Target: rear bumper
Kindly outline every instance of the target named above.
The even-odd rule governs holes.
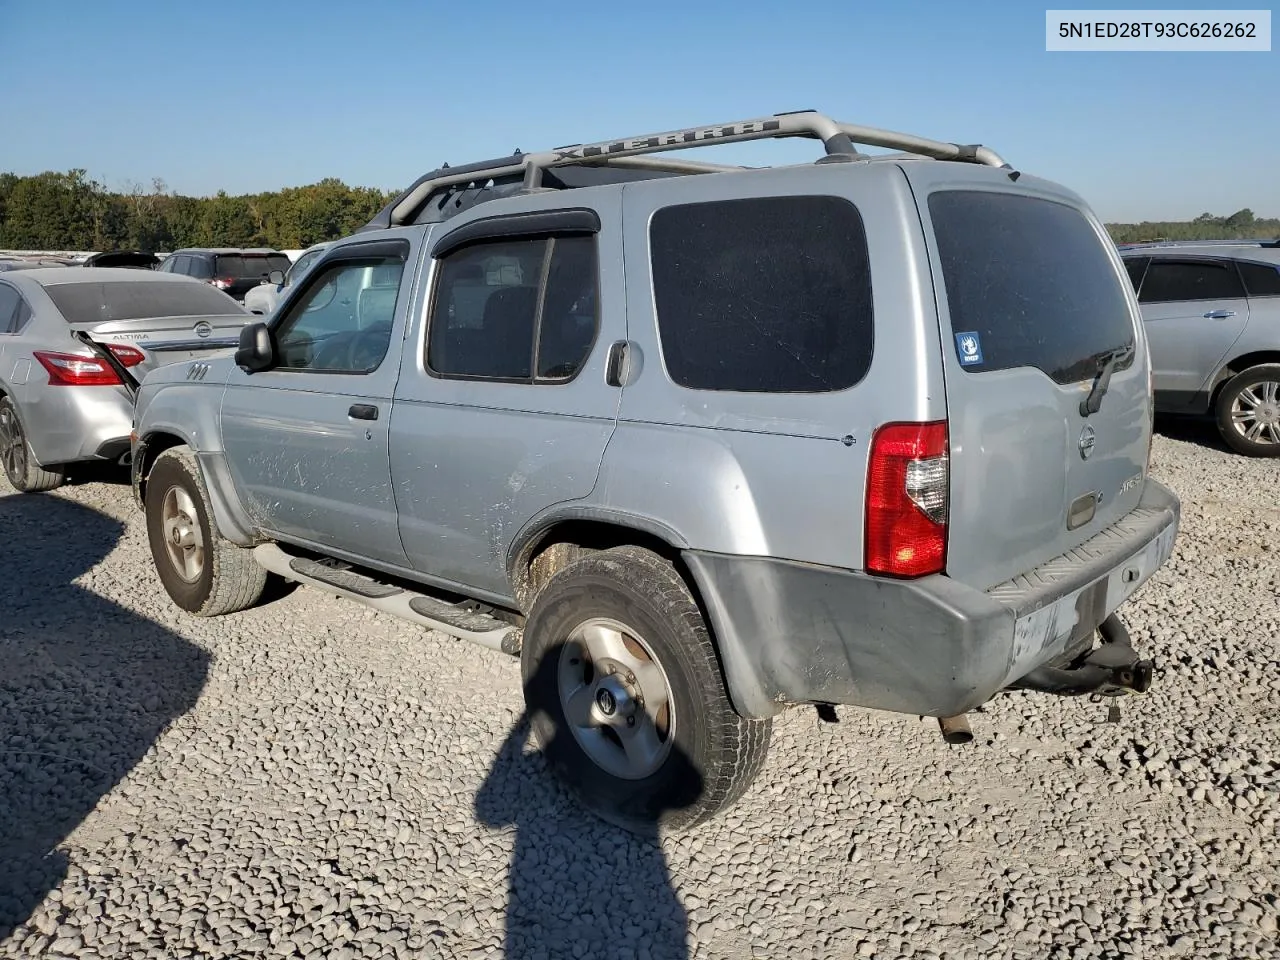
[[[783,560],[688,551],[683,556],[698,585],[718,643],[734,707],[748,717],[770,717],[789,703],[826,702],[938,717],[953,716],[974,708],[1043,666],[1063,664],[1091,644],[1096,629],[1171,556],[1181,514],[1177,498],[1161,484],[1148,479],[1138,508],[1075,550],[984,593],[941,575],[910,581],[885,580],[853,571]]]
[[[127,450],[132,426],[133,406],[120,388],[113,386],[50,386],[30,391],[22,399],[19,412],[36,460],[43,466],[105,458],[114,459]]]

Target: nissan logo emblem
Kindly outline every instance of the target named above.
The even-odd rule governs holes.
[[[1087,460],[1091,455],[1094,449],[1096,436],[1094,429],[1090,425],[1085,425],[1080,434],[1078,445],[1081,458]]]
[[[201,321],[194,325],[194,331],[197,337],[204,339],[210,337],[213,331],[212,325],[206,321]]]

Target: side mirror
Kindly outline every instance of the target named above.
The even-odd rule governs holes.
[[[276,270],[272,270],[267,275],[267,282],[280,286],[284,285],[285,279],[284,271]]]
[[[239,338],[239,346],[235,355],[235,363],[247,373],[258,372],[269,369],[274,364],[274,350],[270,331],[264,322],[255,322],[242,328]]]

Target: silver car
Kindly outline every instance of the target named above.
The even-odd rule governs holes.
[[[190,278],[121,268],[54,267],[6,272],[0,278],[0,456],[8,481],[19,491],[49,490],[63,482],[65,464],[88,460],[128,461],[134,390],[145,373],[166,363],[201,356],[233,344],[250,314],[223,292]]]
[[[1254,456],[1280,456],[1280,241],[1269,242],[1140,244],[1123,247],[1121,253],[1138,297],[1149,344],[1156,409],[1167,414],[1212,415],[1225,442],[1238,453]]]

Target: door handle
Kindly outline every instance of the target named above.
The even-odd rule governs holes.
[[[348,414],[350,418],[359,420],[376,421],[379,415],[379,410],[376,405],[366,404],[353,404],[349,409]]]
[[[1214,310],[1203,314],[1203,318],[1219,320],[1228,318],[1236,315],[1236,311],[1222,310]]]

